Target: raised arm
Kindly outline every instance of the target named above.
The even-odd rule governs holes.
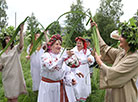
[[[1,61],[1,58],[0,61],[0,71],[2,71],[3,67],[4,67]]]
[[[101,48],[101,46],[106,44],[102,38],[99,31],[98,26],[95,22],[91,22],[91,27],[96,26],[96,30],[98,37],[100,46]]]
[[[49,39],[47,35],[47,32],[45,30],[44,35],[46,40],[46,44],[49,40]]]
[[[23,32],[24,27],[23,23],[20,27],[21,31],[20,29],[20,40],[19,45],[20,51],[23,47],[24,45],[24,41]]]

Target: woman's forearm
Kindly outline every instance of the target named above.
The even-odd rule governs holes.
[[[48,43],[49,39],[47,35],[47,32],[44,32],[45,40],[46,38],[46,43]]]
[[[20,28],[21,28],[20,35],[20,40],[19,45],[20,49],[22,49],[24,45],[24,41],[23,30],[23,26],[25,25],[21,25]]]

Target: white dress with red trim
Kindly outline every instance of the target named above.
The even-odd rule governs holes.
[[[64,92],[64,94],[66,89],[66,93],[68,100],[68,102],[75,102],[76,100],[74,94],[73,96],[72,81],[73,77],[70,72],[70,69],[69,68],[64,66],[63,68],[64,59],[67,58],[67,54],[65,53],[60,57],[61,54],[55,54],[46,52],[43,56],[42,54],[41,61],[41,66],[42,64],[41,71],[41,76],[44,78],[52,80],[53,81],[49,82],[41,80],[39,89],[38,102],[61,102],[60,97],[61,90],[60,89],[61,83],[56,81],[58,81],[63,80],[63,84],[65,89]],[[65,93],[64,95],[64,100],[65,98]],[[66,100],[62,101],[65,102],[65,101]]]
[[[77,91],[75,91],[77,99],[81,99],[79,98],[86,99],[91,93],[91,84],[90,73],[88,61],[87,59],[90,58],[91,58],[91,59],[93,63],[90,64],[93,64],[95,60],[94,59],[94,58],[91,54],[90,50],[87,49],[87,51],[85,55],[83,51],[84,50],[78,51],[77,47],[74,47],[72,50],[78,58],[81,64],[80,65],[77,69],[78,70],[84,75],[84,78],[80,78],[77,76],[76,76],[78,84],[76,85],[75,90]],[[75,73],[77,72],[75,71],[74,71]]]
[[[30,66],[32,79],[33,85],[33,91],[35,91],[39,90],[39,87],[41,79],[40,72],[41,68],[40,59],[41,57],[44,53],[44,51],[42,47],[41,48],[38,52],[37,49],[30,57]],[[29,54],[30,44],[27,49],[27,53]]]

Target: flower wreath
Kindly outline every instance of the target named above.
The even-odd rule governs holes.
[[[120,28],[119,29],[119,34],[126,39],[130,48],[130,50],[128,51],[135,52],[138,48],[138,28],[135,23],[136,21],[135,22],[134,18],[131,18],[128,22],[124,22],[122,23]]]

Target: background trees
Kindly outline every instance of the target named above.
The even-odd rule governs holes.
[[[134,16],[134,19],[136,20],[136,24],[138,27],[138,8]]]
[[[69,34],[70,34],[70,32],[74,29],[73,33],[72,31],[73,35],[72,33],[73,36],[71,36],[70,41],[71,42],[69,42],[71,46],[72,44],[72,48],[75,44],[75,38],[78,36],[83,36],[85,34],[86,30],[84,24],[84,22],[85,16],[81,14],[77,13],[71,13],[66,16],[65,25],[66,33]],[[84,7],[82,5],[82,1],[80,0],[76,0],[77,2],[77,4],[74,4],[74,2],[71,6],[71,10],[69,11],[76,11],[84,13]],[[77,25],[76,23],[77,21]]]
[[[7,0],[0,0],[0,31],[1,33],[1,29],[5,27],[3,26],[7,26],[8,25],[7,21],[8,17],[7,16],[6,11],[8,8],[6,1]]]
[[[100,7],[98,8],[96,13],[94,17],[95,21],[98,25],[99,30],[101,34],[101,35],[107,44],[112,45],[110,44],[114,44],[112,43],[116,41],[112,39],[110,39],[110,33],[114,30],[118,29],[119,21],[120,23],[120,18],[123,14],[123,11],[121,10],[123,6],[123,4],[121,4],[121,1],[123,0],[101,0]]]
[[[96,14],[94,15],[93,16],[95,21],[98,25],[99,30],[101,34],[101,35],[106,42],[107,44],[111,45],[116,42],[114,40],[110,38],[110,34],[113,30],[118,29],[120,20],[120,18],[123,14],[123,11],[121,10],[123,6],[121,2],[123,1],[121,0],[101,0],[100,6],[97,10]],[[74,41],[77,36],[87,37],[91,37],[92,31],[91,33],[91,29],[86,30],[85,26],[86,22],[84,21],[87,21],[86,16],[79,13],[71,13],[67,15],[66,16],[64,23],[65,26],[60,25],[60,22],[57,22],[52,25],[49,29],[49,32],[50,36],[54,34],[58,33],[66,36],[63,36],[63,42],[65,45],[65,42],[69,42],[69,45],[67,46],[71,47],[75,46],[75,41]],[[19,102],[37,102],[37,93],[34,93],[32,90],[32,81],[30,71],[30,62],[26,60],[25,56],[27,55],[26,50],[28,43],[30,39],[25,38],[24,50],[21,56],[21,61],[23,68],[25,79],[27,86],[28,94],[26,95],[21,95],[19,98]],[[94,68],[94,71],[92,79],[92,92],[90,96],[87,101],[88,102],[104,102],[104,90],[100,90],[99,87],[99,72],[98,74],[99,69]],[[1,32],[5,32],[5,29],[7,33],[13,33],[10,31],[14,31],[13,27],[7,27],[8,23],[7,22],[7,16],[6,11],[8,8],[8,7],[5,0],[0,0],[0,2],[0,37],[2,33]],[[43,28],[38,20],[35,16],[33,12],[32,14],[28,20],[27,24],[26,35],[30,35],[35,33],[38,29],[39,30],[43,31]],[[85,11],[83,6],[83,0],[76,0],[76,3],[73,3],[70,7],[70,11],[74,12],[75,11],[84,13]],[[7,102],[7,100],[4,96],[4,89],[2,83],[1,77],[0,78],[0,102]],[[136,23],[138,27],[138,9],[134,16],[137,22]],[[70,39],[68,39],[67,35],[72,35]],[[3,30],[1,30],[2,29],[3,27]],[[1,76],[1,72],[0,75]]]

